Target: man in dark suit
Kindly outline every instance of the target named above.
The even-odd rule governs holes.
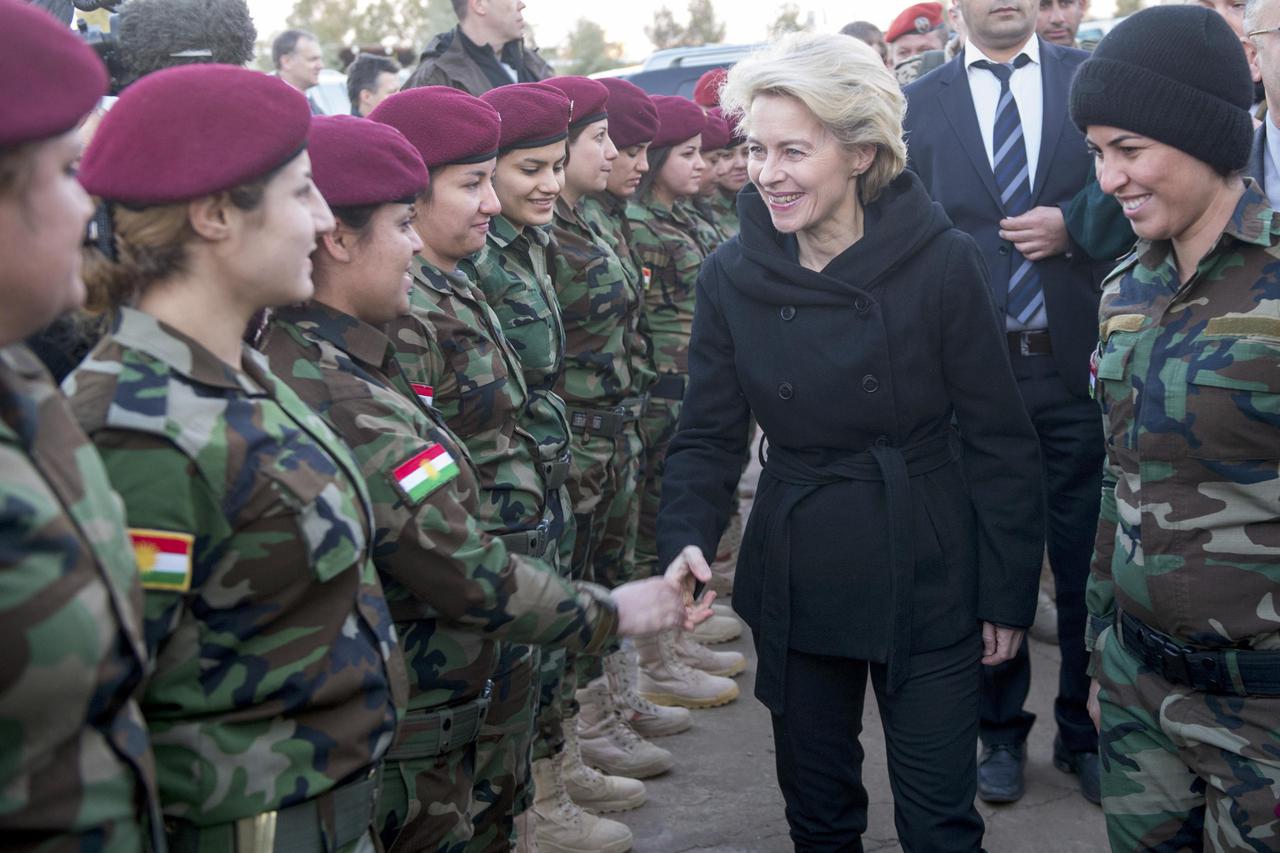
[[[1094,262],[1072,240],[1064,223],[1065,210],[1087,182],[1093,166],[1084,139],[1067,117],[1070,80],[1087,53],[1045,42],[1035,35],[1038,0],[957,0],[967,28],[967,42],[955,59],[907,87],[908,109],[905,124],[911,166],[957,226],[975,238],[989,267],[995,303],[1006,326],[1010,356],[1024,404],[1039,435],[1046,487],[1048,553],[1056,584],[1062,662],[1055,711],[1058,730],[1053,759],[1058,768],[1078,774],[1082,793],[1093,802],[1100,801],[1096,734],[1086,710],[1089,683],[1083,642],[1086,614],[1084,594],[1098,514],[1103,444],[1098,409],[1089,396],[1090,351],[1096,346],[1099,284],[1111,264]],[[1030,684],[1030,663],[1025,646],[1013,661],[984,671],[981,732],[984,750],[978,769],[978,796],[989,802],[1014,802],[1023,795],[1026,738],[1035,717],[1023,708]]]
[[[1245,175],[1254,179],[1268,198],[1273,208],[1280,209],[1280,127],[1276,123],[1280,118],[1280,24],[1280,3],[1275,0],[1249,0],[1245,7],[1243,25],[1246,35],[1245,50],[1261,79],[1265,91],[1266,113],[1255,132],[1254,141]]]

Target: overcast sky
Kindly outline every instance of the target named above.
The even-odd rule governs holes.
[[[664,4],[663,0],[607,0],[589,5],[590,12],[584,14],[584,6],[570,0],[526,0],[525,18],[534,28],[538,43],[547,46],[559,45],[580,17],[590,17],[605,28],[610,40],[623,42],[628,59],[639,60],[653,49],[644,34],[644,27],[651,22],[653,13]],[[883,28],[909,3],[896,0],[796,0],[803,14],[812,10],[819,30],[833,31],[853,20],[868,20]],[[749,43],[763,40],[768,27],[777,17],[784,4],[775,0],[714,0],[718,15],[727,25],[726,42]],[[266,38],[281,29],[294,0],[247,0],[261,37]],[[1114,0],[1095,0],[1093,7],[1096,18],[1109,15],[1114,6]],[[677,20],[683,19],[687,0],[671,0],[665,3],[676,12]]]

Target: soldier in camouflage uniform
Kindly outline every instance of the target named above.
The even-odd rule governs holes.
[[[371,557],[371,513],[362,475],[342,443],[239,337],[255,310],[305,299],[312,292],[307,257],[316,236],[334,223],[311,183],[304,146],[311,113],[303,96],[277,79],[226,65],[194,65],[153,73],[131,86],[105,118],[82,160],[81,179],[90,193],[112,201],[115,258],[97,257],[90,277],[115,310],[112,329],[65,382],[76,416],[102,455],[110,481],[122,497],[145,596],[145,640],[154,660],[141,705],[152,736],[170,850],[216,851],[291,849],[373,851],[372,822],[380,761],[390,744],[408,690],[402,655]],[[184,155],[198,139],[226,155],[195,169]],[[175,130],[162,139],[146,131],[160,122]],[[268,178],[254,171],[282,163]],[[234,259],[218,250],[238,245]]]
[[[440,415],[415,392],[398,366],[390,340],[378,327],[409,310],[404,269],[423,244],[412,228],[412,198],[427,182],[426,168],[412,145],[390,126],[341,116],[314,118],[309,148],[315,181],[339,219],[336,233],[325,238],[326,249],[314,253],[316,294],[312,302],[276,312],[264,349],[278,373],[348,442],[364,472],[372,496],[376,530],[375,559],[403,639],[411,686],[409,709],[388,758],[379,805],[379,822],[388,850],[458,850],[471,835],[469,813],[475,747],[500,638],[594,651],[607,642],[617,623],[614,605],[602,588],[563,581],[542,561],[509,554],[501,540],[481,531],[475,520],[479,497],[477,475],[464,447],[449,431]]]
[[[737,193],[748,183],[747,158],[747,146],[745,138],[739,134],[735,118],[726,118],[718,107],[710,110],[709,115],[717,115],[726,121],[730,135],[716,172],[716,190],[709,198],[710,208],[714,215],[713,220],[728,239],[739,232],[739,221],[737,207]]]
[[[148,831],[160,831],[152,754],[137,696],[148,663],[142,637],[142,594],[118,496],[111,491],[103,465],[48,373],[21,340],[83,302],[84,290],[76,258],[92,205],[70,170],[80,151],[74,128],[107,89],[107,75],[95,53],[42,11],[21,3],[0,3],[0,51],[32,74],[29,85],[7,87],[0,95],[0,112],[7,117],[0,139],[0,287],[6,314],[0,336],[0,531],[4,584],[0,600],[0,641],[6,651],[0,669],[0,750],[4,755],[0,832],[6,849],[128,852],[163,847]]]
[[[1273,269],[1280,254],[1280,221],[1257,185],[1238,176],[1250,153],[1250,73],[1231,30],[1214,12],[1194,7],[1157,7],[1136,14],[1111,31],[1077,73],[1071,111],[1096,153],[1100,187],[1120,200],[1141,241],[1104,284],[1093,387],[1103,411],[1108,443],[1101,512],[1087,595],[1092,676],[1091,713],[1100,714],[1103,806],[1113,850],[1276,850],[1280,840],[1280,618],[1274,602],[1280,590],[1280,472],[1280,298]],[[1193,122],[1152,119],[1173,108],[1201,118]]]
[[[509,551],[557,562],[556,543],[550,534],[554,516],[548,509],[547,492],[547,472],[540,443],[525,425],[531,401],[519,358],[503,331],[500,321],[467,271],[463,260],[484,248],[491,218],[501,211],[491,186],[501,129],[498,111],[478,99],[444,87],[427,87],[400,92],[383,102],[369,117],[400,129],[419,150],[432,174],[432,183],[415,225],[425,247],[412,264],[411,314],[393,321],[389,330],[407,380],[427,390],[452,431],[466,443],[479,473],[482,492],[478,520],[485,531],[502,537]],[[537,686],[537,662],[528,646],[504,644],[492,698],[478,750],[474,823],[477,831],[469,849],[506,850],[514,830],[513,816],[528,807],[529,754]],[[445,113],[452,118],[448,134],[442,132],[434,117]]]
[[[722,229],[713,206],[713,198],[719,195],[717,181],[730,136],[728,125],[716,112],[708,111],[702,139],[701,153],[704,166],[698,192],[692,198],[677,200],[676,205],[696,226],[694,235],[707,256],[731,235]]]

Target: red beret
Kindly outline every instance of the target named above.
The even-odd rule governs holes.
[[[693,95],[694,103],[704,107],[714,107],[719,105],[720,99],[720,93],[727,76],[727,70],[723,68],[714,68],[704,73],[696,83]]]
[[[707,117],[701,108],[690,100],[677,96],[655,95],[651,97],[657,109],[660,125],[659,132],[652,142],[652,147],[657,148],[669,147],[689,139],[703,132],[707,124]]]
[[[886,42],[891,43],[904,35],[913,33],[924,34],[942,26],[943,18],[943,8],[940,2],[926,2],[912,5],[901,12],[894,20],[885,35]]]
[[[745,137],[741,135],[738,129],[738,118],[740,114],[735,113],[732,119],[723,115],[723,110],[719,107],[714,107],[708,111],[709,118],[714,117],[719,119],[725,123],[729,136],[727,141],[723,147],[728,148],[737,147],[745,142]]]
[[[470,94],[445,86],[430,86],[409,89],[390,95],[369,114],[368,119],[392,126],[398,130],[417,148],[428,168],[454,164],[478,163],[497,157],[501,130],[501,117],[493,107]]]
[[[647,93],[636,85],[615,76],[599,80],[609,92],[609,135],[615,146],[620,149],[651,142],[658,133],[660,126],[656,107]]]
[[[702,150],[711,151],[727,148],[731,137],[729,126],[723,118],[713,112],[708,112],[706,119],[706,125],[702,135]]]
[[[108,74],[95,52],[44,9],[16,0],[0,0],[0,79],[7,81],[0,89],[0,146],[9,146],[50,138],[70,130],[88,113],[107,90]]]
[[[429,180],[426,166],[416,148],[397,130],[391,126],[348,115],[313,116],[308,146],[314,182],[328,204],[335,207],[360,206],[387,203],[414,196],[425,189]]]
[[[518,148],[533,148],[551,144],[567,137],[573,110],[573,101],[557,88],[541,83],[516,83],[495,88],[481,95],[481,99],[495,108],[503,118],[499,150],[503,152]]]
[[[199,64],[169,68],[149,74],[127,88],[101,123],[83,157],[79,175],[82,184],[92,194],[117,203],[147,205],[175,203],[230,189],[268,174],[300,153],[306,144],[311,115],[306,97],[276,77],[229,65]]]
[[[607,105],[609,98],[609,89],[599,81],[579,76],[559,76],[542,82],[557,89],[570,99],[572,106],[572,119],[568,127],[574,129],[607,118]]]

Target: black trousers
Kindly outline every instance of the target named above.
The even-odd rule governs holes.
[[[1097,751],[1097,736],[1087,712],[1088,679],[1084,636],[1087,617],[1085,592],[1098,518],[1104,447],[1100,411],[1095,401],[1071,395],[1063,385],[1051,356],[1011,356],[1023,401],[1039,436],[1046,488],[1047,550],[1055,581],[1061,661],[1058,692],[1054,708],[1058,730],[1066,746],[1073,751]],[[1032,678],[1028,646],[1024,641],[1015,659],[999,666],[982,668],[981,739],[986,746],[1024,742],[1036,717],[1024,709]]]
[[[859,743],[869,671],[883,723],[898,840],[907,853],[978,853],[985,826],[975,807],[980,637],[976,635],[954,646],[911,656],[909,678],[895,694],[885,695],[885,665],[843,658],[788,652],[784,714],[773,716],[777,775],[785,801],[791,837],[797,853],[858,853],[867,827],[868,794],[862,783],[863,750]]]

